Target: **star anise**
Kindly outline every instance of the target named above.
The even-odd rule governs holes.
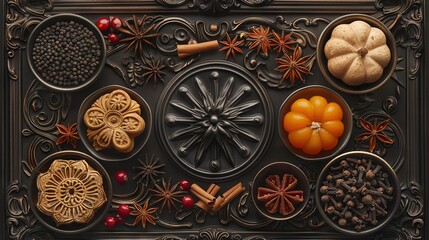
[[[391,120],[389,119],[386,120],[380,123],[377,122],[376,118],[373,124],[360,117],[359,121],[362,126],[362,127],[367,131],[359,135],[354,139],[360,141],[365,141],[369,140],[369,145],[370,143],[369,150],[371,152],[373,152],[376,147],[377,143],[377,140],[389,145],[393,144],[393,140],[388,137],[388,136],[382,131],[386,129],[389,124]]]
[[[293,34],[293,32],[288,33],[290,34],[285,35],[284,31],[282,31],[281,35],[278,34],[274,31],[272,32],[274,37],[272,40],[273,51],[277,51],[277,57],[280,53],[287,54],[288,52],[288,50],[293,50],[295,49],[292,45],[296,44],[296,41],[295,41],[291,38]]]
[[[77,123],[75,123],[71,125],[69,124],[67,124],[67,126],[60,124],[56,124],[56,127],[58,131],[58,134],[61,135],[57,140],[56,143],[58,145],[65,143],[70,144],[76,149],[77,141],[78,140],[80,139],[77,130]]]
[[[270,29],[269,27],[265,28],[264,28],[261,24],[259,28],[253,27],[251,28],[251,32],[250,32],[246,34],[246,38],[249,42],[249,49],[255,49],[256,47],[258,54],[262,49],[262,52],[266,55],[268,55],[268,51],[271,50],[271,36]]]
[[[152,80],[155,88],[158,81],[164,82],[163,77],[166,73],[162,71],[165,67],[165,66],[160,59],[148,58],[150,59],[145,60],[145,64],[143,66],[144,74],[143,72],[143,77],[146,78],[145,83],[144,81],[145,85],[149,80]]]
[[[284,58],[275,58],[279,66],[274,70],[282,71],[283,73],[280,83],[287,79],[289,79],[292,86],[295,84],[296,78],[304,82],[306,81],[303,78],[303,74],[309,74],[311,73],[309,68],[307,62],[310,58],[309,55],[302,57],[302,49],[298,46],[294,51],[292,55],[284,54]]]
[[[143,56],[143,49],[145,44],[155,47],[153,43],[150,40],[150,39],[159,35],[159,34],[155,33],[151,33],[151,32],[155,26],[154,24],[148,24],[146,21],[148,17],[144,16],[139,20],[134,14],[133,18],[133,22],[131,25],[128,21],[124,21],[124,27],[120,28],[119,31],[127,35],[127,37],[120,40],[120,42],[128,42],[128,45],[125,51],[131,50],[129,49],[134,48],[134,54],[137,56]]]
[[[294,190],[298,183],[298,181],[293,175],[287,174],[284,174],[280,182],[280,175],[271,175],[266,178],[266,187],[259,187],[258,192],[257,199],[265,204],[267,211],[272,214],[279,213],[282,215],[286,215],[290,214],[295,211],[295,204],[299,203],[304,201],[304,194],[302,190]]]
[[[236,53],[243,53],[243,51],[240,46],[243,44],[244,40],[239,40],[238,42],[238,35],[236,35],[232,40],[229,34],[227,32],[226,36],[227,40],[225,41],[220,41],[221,44],[226,45],[219,50],[222,51],[226,51],[226,55],[225,59],[229,59],[228,58],[231,54],[236,60]]]
[[[141,166],[137,167],[133,167],[134,170],[138,171],[137,175],[132,178],[134,179],[138,179],[138,182],[145,181],[145,182],[146,187],[149,183],[149,181],[154,182],[155,182],[155,178],[165,173],[164,172],[159,170],[164,167],[165,164],[159,164],[160,158],[156,157],[154,153],[150,158],[146,153],[145,162],[140,159],[137,160],[140,162]]]
[[[176,202],[179,203],[182,201],[178,200],[185,192],[180,190],[178,187],[178,183],[177,183],[171,187],[171,177],[166,184],[165,179],[162,179],[162,186],[155,184],[155,189],[151,189],[154,193],[152,196],[158,199],[153,202],[152,203],[152,204],[156,204],[160,202],[162,202],[160,213],[162,213],[164,207],[167,206],[169,214],[170,212],[171,214],[171,208],[174,207],[177,211]]]
[[[151,223],[152,225],[156,225],[155,221],[154,220],[154,214],[157,210],[159,208],[149,208],[149,200],[146,200],[146,201],[143,206],[143,207],[138,204],[134,202],[133,203],[135,210],[131,211],[130,214],[131,216],[135,216],[135,218],[134,222],[130,225],[134,226],[139,222],[141,222],[143,228],[146,228],[147,222]]]

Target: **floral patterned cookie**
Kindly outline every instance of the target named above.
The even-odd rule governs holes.
[[[95,170],[84,160],[64,160],[60,159],[53,162],[47,172],[40,174],[37,178],[37,187],[39,191],[37,202],[37,208],[46,215],[52,216],[55,221],[59,224],[84,223],[89,222],[94,215],[96,210],[105,204],[107,200],[103,187],[103,179],[99,172]]]
[[[145,128],[145,120],[140,116],[141,112],[140,106],[136,101],[132,100],[126,92],[122,90],[116,90],[108,94],[101,96],[86,112],[84,116],[84,122],[87,127],[87,135],[89,139],[93,144],[93,147],[98,151],[112,147],[117,151],[126,153],[131,151],[134,146],[134,138],[142,133]]]

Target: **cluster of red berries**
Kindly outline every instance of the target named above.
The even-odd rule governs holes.
[[[183,207],[187,209],[191,209],[192,208],[194,204],[194,199],[189,195],[187,195],[181,198],[183,199],[181,200]],[[184,179],[179,182],[179,188],[183,191],[187,191],[191,188],[191,184],[188,180]]]
[[[107,216],[104,223],[107,229],[112,229],[118,224],[122,224],[125,222],[125,218],[130,214],[131,210],[129,206],[125,204],[121,204],[118,208],[116,217],[111,216]]]
[[[96,25],[99,30],[103,33],[108,33],[107,38],[110,43],[115,44],[119,41],[119,38],[117,33],[115,32],[123,26],[123,21],[118,17],[102,17],[97,20]]]
[[[129,206],[125,204],[121,204],[118,208],[118,213],[116,217],[108,216],[105,219],[105,223],[104,223],[107,228],[112,229],[117,225],[115,224],[122,224],[125,220],[125,218],[129,215],[131,210]],[[123,170],[118,170],[115,174],[115,179],[117,183],[122,185],[126,183],[128,181],[128,177],[127,173]],[[194,199],[189,195],[185,195],[187,196],[182,197],[181,201],[184,208],[189,209],[193,208],[194,203]],[[184,179],[179,182],[179,188],[183,191],[189,191],[191,187],[191,183],[188,180]]]

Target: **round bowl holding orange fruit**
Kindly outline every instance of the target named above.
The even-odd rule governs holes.
[[[312,85],[300,89],[294,92],[285,100],[280,109],[279,118],[279,133],[281,138],[284,143],[292,153],[301,158],[307,160],[322,160],[333,156],[340,152],[347,144],[350,138],[353,123],[351,110],[345,100],[337,93],[326,87],[318,85]]]

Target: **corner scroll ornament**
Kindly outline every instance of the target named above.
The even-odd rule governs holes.
[[[8,239],[17,240],[33,239],[34,240],[48,240],[53,239],[53,236],[44,229],[37,220],[35,216],[31,213],[27,195],[26,194],[27,190],[26,186],[20,186],[19,182],[16,180],[11,182],[11,183],[7,189],[6,216],[6,220],[8,228]]]
[[[7,67],[8,75],[11,80],[19,80],[20,65],[21,63],[20,59],[16,60],[15,58],[20,55],[19,52],[24,46],[28,35],[31,31],[33,27],[49,16],[45,13],[53,8],[53,0],[49,0],[41,1],[44,5],[33,6],[28,0],[8,0],[7,3],[6,28],[6,49],[8,58],[7,59]]]
[[[398,46],[410,49],[410,57],[408,58],[409,66],[409,80],[417,80],[420,76],[420,69],[422,64],[423,46],[423,8],[422,10],[423,2],[420,0],[406,0],[400,1],[399,5],[396,1],[380,0],[376,0],[375,7],[380,11],[374,15],[391,28],[391,31],[397,41]]]
[[[409,183],[409,186],[401,186],[401,197],[400,204],[398,212],[395,216],[390,225],[387,226],[377,237],[377,239],[388,239],[409,240],[422,239],[424,222],[423,218],[424,214],[423,187],[418,183],[414,181]]]
[[[201,12],[215,14],[223,14],[227,13],[231,9],[236,9],[241,7],[241,4],[251,7],[255,7],[267,5],[273,1],[271,0],[213,0],[209,1],[205,0],[155,0],[159,3],[165,6],[170,7],[179,7],[187,4],[189,9],[196,9]]]

